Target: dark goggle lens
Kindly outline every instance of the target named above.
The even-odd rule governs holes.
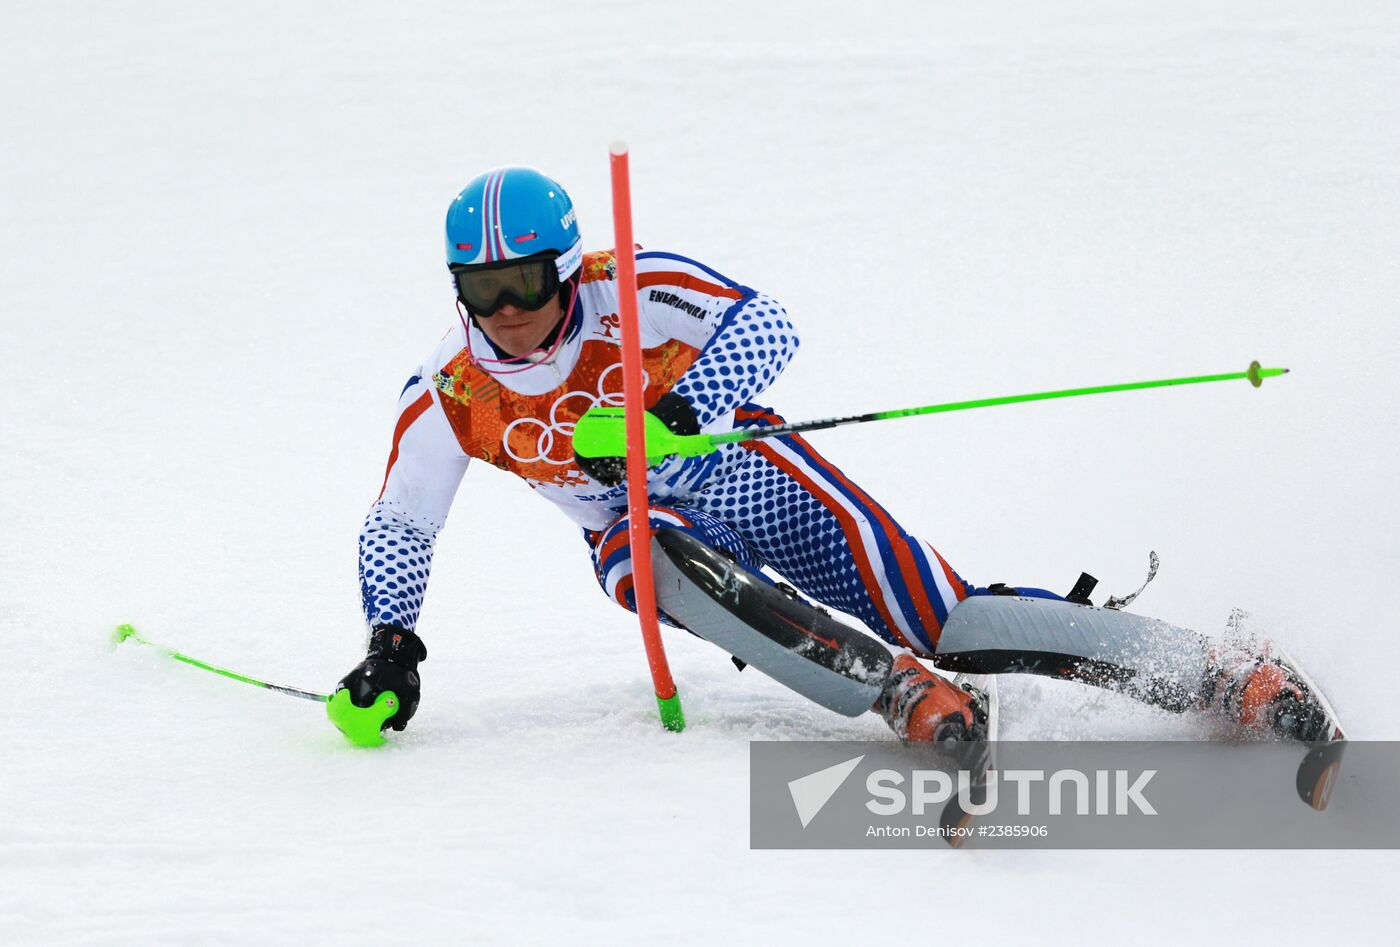
[[[558,274],[553,258],[513,262],[502,266],[452,268],[459,296],[472,311],[480,315],[491,315],[507,302],[531,311],[536,310],[547,304],[558,290]]]

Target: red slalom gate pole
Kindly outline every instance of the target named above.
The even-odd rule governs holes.
[[[650,546],[651,541],[644,428],[645,394],[637,301],[638,294],[632,224],[628,152],[626,144],[619,141],[612,144],[610,152],[623,374],[623,391],[627,447],[626,464],[629,517],[629,541],[635,602],[662,723],[668,730],[679,732],[686,726],[679,696],[670,671],[660,633],[656,607]]]

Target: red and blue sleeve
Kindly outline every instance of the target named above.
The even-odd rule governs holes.
[[[704,265],[673,253],[647,252],[638,254],[638,286],[644,327],[656,336],[681,340],[700,349],[700,354],[670,389],[688,400],[702,427],[725,416],[766,389],[784,369],[798,350],[799,338],[783,307],[769,296],[736,283]]]

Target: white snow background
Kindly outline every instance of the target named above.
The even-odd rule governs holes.
[[[646,247],[684,252],[785,302],[804,339],[799,358],[763,398],[792,420],[1031,390],[1244,369],[1252,358],[1294,369],[1282,380],[1134,393],[874,424],[813,435],[812,442],[972,581],[1068,586],[1083,568],[1119,595],[1138,586],[1151,548],[1164,565],[1136,610],[1215,634],[1238,606],[1321,680],[1356,737],[1397,739],[1397,358],[1400,354],[1400,9],[1393,2],[713,3],[52,3],[6,0],[0,10],[0,629],[4,643],[0,763],[0,942],[833,943],[1379,943],[1395,919],[1395,854],[1264,852],[755,852],[748,850],[748,740],[890,737],[876,717],[837,718],[682,634],[667,643],[691,727],[681,736],[659,729],[636,623],[599,594],[575,528],[520,483],[480,463],[469,472],[439,549],[420,629],[429,646],[422,707],[409,730],[379,752],[349,748],[318,707],[105,642],[117,622],[217,665],[324,691],[362,657],[355,537],[383,476],[399,387],[454,318],[440,231],[448,201],[471,176],[503,162],[541,166],[571,189],[589,247],[612,246],[607,144],[631,143],[637,237]],[[1205,727],[1075,685],[1003,678],[1005,737],[1204,737]]]

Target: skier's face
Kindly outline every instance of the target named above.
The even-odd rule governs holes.
[[[562,316],[561,293],[556,292],[549,302],[537,310],[532,311],[505,302],[490,316],[478,317],[476,321],[481,330],[494,345],[509,355],[520,356],[540,348]]]

